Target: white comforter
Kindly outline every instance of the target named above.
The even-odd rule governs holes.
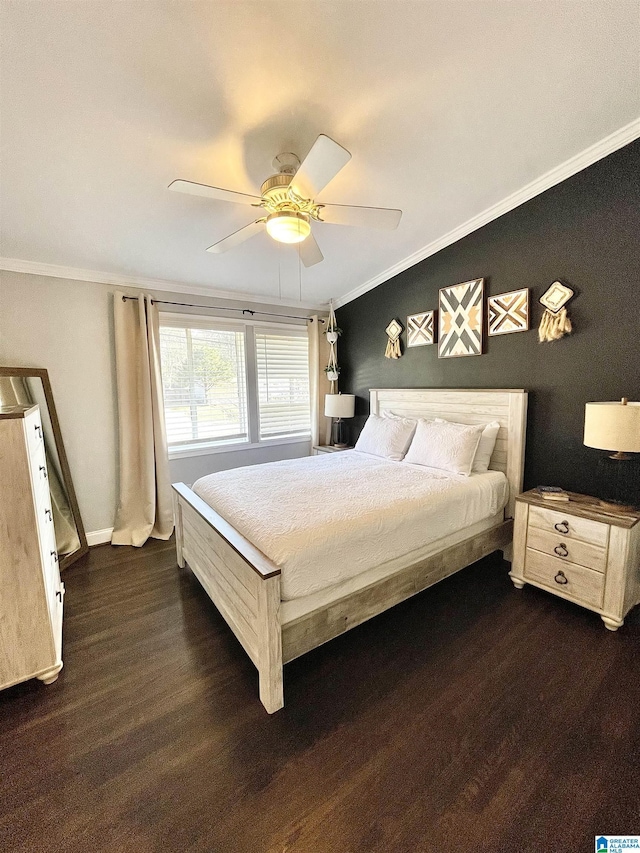
[[[392,462],[354,450],[240,468],[204,476],[192,486],[195,492],[282,569],[281,590],[282,600],[298,598],[341,582],[389,560],[394,559],[498,513],[506,503],[509,485],[503,473],[491,471],[466,477],[401,462]]]

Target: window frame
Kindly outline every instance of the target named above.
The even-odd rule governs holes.
[[[294,332],[296,336],[307,337],[307,326],[302,324],[282,323],[272,321],[268,322],[250,319],[236,320],[218,316],[160,311],[159,322],[160,327],[197,328],[236,331],[242,331],[244,335],[245,377],[245,387],[247,410],[248,439],[236,441],[213,441],[207,440],[187,442],[168,446],[169,459],[176,459],[229,452],[260,449],[281,445],[309,443],[311,439],[311,427],[308,433],[295,436],[266,438],[260,439],[259,402],[255,329],[288,332]]]

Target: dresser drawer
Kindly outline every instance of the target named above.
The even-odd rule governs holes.
[[[552,533],[536,527],[531,526],[528,530],[527,537],[527,547],[567,562],[577,564],[602,572],[606,571],[607,553],[606,548],[554,532]]]
[[[46,523],[40,527],[38,532],[40,553],[43,575],[50,609],[53,611],[55,602],[54,601],[55,594],[60,584],[60,576],[57,549],[56,548],[55,532],[53,524]]]
[[[39,410],[34,410],[25,418],[24,423],[29,454],[33,455],[40,451],[44,451],[44,447],[43,432]]]
[[[602,605],[604,586],[604,574],[595,570],[564,561],[558,557],[548,555],[527,547],[526,552],[524,574],[525,579],[538,583],[548,588],[556,593],[599,609]]]
[[[602,547],[606,547],[608,543],[609,531],[609,525],[556,511],[535,506],[529,506],[529,526],[537,528],[572,539],[579,540]]]
[[[56,660],[61,662],[62,658],[62,634],[65,587],[64,583],[60,582],[59,587],[56,592],[55,601],[55,607],[52,614],[52,622]]]
[[[49,491],[48,471],[47,467],[44,443],[40,443],[29,456],[29,464],[32,480],[34,487],[41,486],[46,486],[47,491]]]
[[[38,526],[48,523],[49,517],[51,510],[51,495],[49,487],[48,479],[41,478],[33,481],[33,492],[35,500],[36,511],[38,518]]]

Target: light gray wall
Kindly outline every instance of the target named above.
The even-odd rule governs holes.
[[[48,370],[67,454],[85,528],[89,531],[112,527],[116,498],[116,472],[117,436],[111,295],[108,286],[2,271],[0,275],[0,363],[4,366],[42,367]]]
[[[6,366],[45,367],[49,373],[71,470],[85,527],[88,532],[112,527],[117,497],[117,414],[112,312],[113,287],[103,284],[0,271],[0,364]],[[204,474],[239,466],[308,455],[310,443],[302,442],[274,447],[220,453],[171,461],[171,478],[190,484]],[[245,306],[246,304],[198,296],[191,298],[182,294],[158,293],[158,298],[207,305]],[[276,313],[306,314],[298,309],[262,306],[264,310]],[[261,306],[252,303],[251,308],[258,310]],[[194,309],[181,309],[193,313]]]

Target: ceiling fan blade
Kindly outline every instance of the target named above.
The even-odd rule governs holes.
[[[312,232],[304,241],[298,244],[299,250],[300,258],[305,267],[310,267],[324,260],[324,257]]]
[[[246,194],[193,182],[182,180],[174,180],[168,187],[169,190],[210,198],[217,200],[241,204],[252,205],[259,205],[262,198]]]
[[[370,207],[350,206],[329,204],[320,206],[318,217],[320,221],[333,224],[394,230],[398,227],[403,211],[396,209],[376,208]]]
[[[348,151],[326,135],[320,134],[292,179],[290,186],[294,193],[304,199],[314,199],[321,191],[351,159],[351,155]]]
[[[264,230],[265,224],[265,219],[260,219],[242,228],[207,248],[207,252],[218,253],[222,253],[231,249]]]

